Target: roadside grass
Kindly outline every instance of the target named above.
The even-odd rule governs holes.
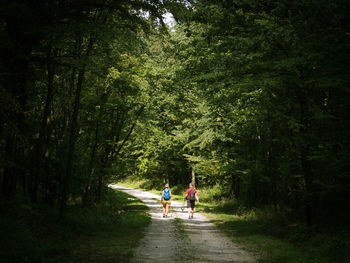
[[[256,256],[257,262],[262,263],[346,263],[350,262],[350,228],[337,225],[308,227],[296,219],[289,218],[287,214],[280,213],[271,208],[262,208],[248,209],[235,200],[231,199],[222,192],[221,186],[216,186],[209,188],[197,188],[200,201],[196,206],[196,211],[205,215],[235,242]],[[141,189],[160,194],[161,188],[156,190],[149,187],[145,183],[134,180],[127,180],[128,187]],[[182,201],[186,190],[179,187],[171,187],[173,194],[173,199]],[[125,185],[125,181],[121,184]]]
[[[139,200],[124,193],[113,190],[109,190],[104,201],[87,210],[77,206],[70,206],[65,218],[60,221],[56,211],[46,207],[34,207],[28,202],[20,202],[2,205],[1,209],[0,228],[2,234],[0,238],[1,249],[0,256],[2,262],[41,262],[45,263],[72,262],[127,262],[131,257],[134,249],[143,235],[143,230],[150,222],[150,218],[147,212],[148,208]]]
[[[247,209],[240,208],[235,201],[229,200],[213,203],[200,203],[197,207],[197,211],[202,213],[208,218],[230,237],[235,242],[239,244],[252,253],[256,255],[259,263],[345,263],[350,262],[350,234],[349,230],[345,230],[339,231],[339,227],[333,231],[318,226],[312,227],[308,227],[300,223],[291,223],[287,219],[275,212],[273,212],[271,208]],[[334,228],[330,225],[329,228]]]

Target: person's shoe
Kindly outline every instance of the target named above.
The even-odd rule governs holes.
[[[163,214],[163,217],[165,217],[165,214]]]
[[[191,218],[190,214],[188,218],[191,219]]]

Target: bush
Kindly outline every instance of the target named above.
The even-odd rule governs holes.
[[[229,190],[221,185],[217,185],[219,184],[216,185],[212,187],[207,187],[199,189],[198,192],[200,199],[201,200],[205,202],[218,202],[228,198],[229,196]]]
[[[184,195],[185,191],[184,187],[180,185],[177,185],[173,187],[170,186],[172,193],[172,194],[179,195]]]

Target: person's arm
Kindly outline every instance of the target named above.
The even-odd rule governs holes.
[[[187,190],[184,198],[184,200],[186,200],[188,195],[188,191]]]
[[[172,194],[170,188],[169,190],[170,198],[172,198]]]
[[[164,196],[164,191],[163,189],[161,197],[161,202],[163,200]]]
[[[199,202],[199,200],[198,195],[196,190],[195,196],[197,200],[198,204]]]

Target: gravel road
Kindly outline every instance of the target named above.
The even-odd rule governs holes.
[[[135,189],[128,188],[116,185],[110,185],[111,188],[122,191],[142,200],[149,208],[152,221],[145,231],[145,235],[141,241],[139,246],[136,250],[133,258],[130,262],[223,262],[246,263],[251,263],[255,262],[254,258],[235,244],[213,224],[204,216],[199,213],[195,213],[193,219],[188,219],[187,207],[184,210],[184,204],[173,200],[171,206],[173,210],[166,219],[162,217],[162,206],[160,202],[160,195],[156,195],[151,193]],[[180,218],[185,228],[185,234],[180,232],[177,221]]]

